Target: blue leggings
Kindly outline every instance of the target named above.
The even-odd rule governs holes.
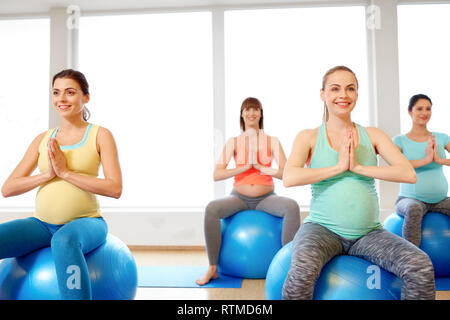
[[[86,261],[84,255],[103,244],[106,238],[108,231],[107,225],[103,218],[80,218],[63,225],[49,224],[31,216],[30,218],[20,219],[0,224],[0,259],[21,256],[43,247],[51,246],[53,256],[57,275],[58,283],[62,299],[69,300],[92,299],[91,284]],[[75,286],[69,281],[73,278],[74,270],[79,271],[80,277],[79,282]]]

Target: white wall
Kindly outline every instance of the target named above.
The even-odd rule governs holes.
[[[371,107],[371,124],[379,127],[387,132],[391,136],[400,133],[400,116],[398,110],[399,102],[397,28],[396,0],[374,0],[370,1],[324,1],[325,4],[342,4],[346,5],[354,3],[378,6],[381,10],[380,14],[381,22],[380,29],[367,29],[369,66]],[[103,215],[108,223],[110,232],[114,234],[130,245],[163,246],[204,246],[203,225],[203,207],[193,210],[157,210],[141,212],[131,212],[103,210]],[[223,72],[224,68],[223,43],[223,9],[228,1],[223,1],[220,7],[209,7],[213,9],[214,59],[214,104],[215,112],[214,127],[224,132],[224,85]],[[53,37],[51,44],[52,57],[51,62],[51,75],[68,63],[68,55],[71,49],[66,35],[62,35],[57,31],[64,28],[66,17],[64,8],[52,8],[48,13],[52,20],[51,32]],[[385,217],[393,211],[393,205],[398,193],[398,184],[381,182],[378,186],[380,194],[380,220],[383,221]],[[0,214],[0,222],[32,215],[31,211],[22,210],[17,212],[9,210],[3,210]],[[281,6],[302,6],[321,5],[317,1],[288,1]],[[216,197],[224,193],[224,184],[219,182],[215,188]],[[256,5],[260,7],[264,5],[256,1],[242,1],[243,5],[249,6]],[[50,110],[50,123],[53,127],[57,119]],[[308,212],[308,207],[301,208],[303,218]],[[12,12],[11,17],[20,16],[20,12]],[[229,4],[238,5],[239,1],[230,1]],[[210,1],[203,1],[202,5],[208,6]],[[272,1],[268,6],[278,5]],[[0,18],[8,17],[4,13]],[[78,2],[70,1],[70,5]]]

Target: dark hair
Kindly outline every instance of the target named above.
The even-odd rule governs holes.
[[[52,82],[52,86],[53,86],[56,79],[61,78],[71,79],[77,82],[79,85],[84,95],[89,94],[89,85],[85,77],[81,72],[71,69],[65,69],[54,75]],[[86,122],[90,117],[90,112],[85,105],[84,107],[83,105],[83,118]]]
[[[328,70],[323,77],[322,82],[322,90],[325,90],[325,84],[329,76],[330,75],[338,71],[346,71],[352,73],[355,78],[356,82],[357,90],[359,86],[357,78],[355,73],[349,68],[345,66],[341,65],[340,66],[336,66]],[[323,121],[327,121],[329,117],[328,110],[328,109],[325,103],[324,104],[324,110]]]
[[[257,99],[252,97],[247,97],[243,102],[241,106],[240,117],[240,126],[242,131],[245,131],[245,123],[242,116],[243,111],[246,109],[252,108],[259,109],[261,113],[261,117],[259,121],[259,129],[263,129],[263,111],[261,102]]]
[[[431,100],[427,95],[423,94],[417,94],[413,96],[412,96],[409,101],[408,107],[408,111],[412,111],[413,108],[418,101],[418,100],[423,99],[425,99],[429,101],[432,106],[432,102]]]

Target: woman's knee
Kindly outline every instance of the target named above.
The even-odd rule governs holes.
[[[282,289],[282,299],[284,300],[311,299],[314,289],[315,284],[320,274],[323,264],[320,258],[309,255],[301,255],[292,258],[290,267]]]
[[[403,215],[407,217],[411,217],[416,218],[423,217],[425,213],[425,209],[423,205],[419,202],[417,201],[412,201],[408,199],[406,199],[402,201],[404,201],[407,203],[400,203],[397,205],[397,209],[398,213]]]
[[[81,242],[77,234],[75,233],[65,232],[61,232],[59,229],[53,236],[51,240],[51,247],[56,249],[57,248],[81,248]]]
[[[221,206],[216,200],[209,202],[205,209],[205,221],[218,220],[220,220],[220,214]]]
[[[399,257],[398,261],[400,265],[401,270],[400,275],[403,279],[409,279],[413,281],[423,281],[427,282],[434,281],[434,268],[430,258],[427,254],[418,248],[417,248],[416,252],[412,253],[405,258]]]
[[[209,202],[205,209],[205,221],[218,220],[225,218],[235,213],[245,209],[245,205],[240,203],[241,199],[231,197],[227,197],[229,198],[217,199]]]
[[[284,206],[286,211],[286,215],[288,215],[292,217],[299,218],[300,216],[300,208],[297,202],[298,201],[296,201],[292,199],[286,198],[286,201],[284,201],[283,206]]]
[[[51,243],[52,248],[70,248],[81,249],[85,253],[89,252],[104,243],[108,233],[108,227],[105,221],[101,218],[80,218],[65,225],[55,232],[52,238]]]

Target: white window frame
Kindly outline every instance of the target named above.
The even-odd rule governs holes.
[[[170,12],[189,12],[208,11],[212,12],[213,56],[213,89],[214,113],[212,134],[221,132],[216,138],[223,143],[226,136],[224,111],[225,106],[224,69],[224,11],[229,10],[241,10],[271,8],[296,8],[346,6],[362,5],[367,8],[371,5],[376,6],[380,9],[381,29],[367,29],[368,53],[369,97],[370,123],[366,124],[376,126],[386,131],[391,137],[400,133],[399,84],[397,20],[397,5],[412,4],[450,3],[449,0],[434,1],[414,0],[362,0],[358,1],[332,0],[322,2],[298,0],[292,3],[249,3],[238,4],[232,3],[219,6],[196,6],[195,1],[186,1],[184,7],[162,8],[144,8],[125,10],[82,11],[81,15],[103,15]],[[51,25],[51,51],[50,74],[52,75],[68,65],[68,56],[76,56],[76,43],[68,44],[68,34],[59,32],[66,29],[64,25],[67,19],[66,8],[52,8],[48,14],[26,14],[0,15],[0,19],[8,19],[46,17],[50,17]],[[395,200],[398,194],[398,184],[386,182],[379,182],[379,191],[381,215],[392,212]],[[160,232],[154,237],[161,237],[157,240],[139,239],[130,234],[127,239],[124,234],[125,242],[133,244],[180,245],[179,241],[171,239],[173,234]],[[202,220],[204,208],[192,211],[179,209],[175,212],[168,209],[163,214],[171,213],[177,219],[181,219],[182,214],[197,222]],[[185,241],[181,245],[203,244],[203,233],[201,229],[195,236]],[[58,124],[59,119],[54,113],[49,96],[49,127],[53,127]],[[217,182],[214,186],[214,197],[220,197],[225,195],[225,182]],[[142,212],[126,212],[122,212],[129,220],[138,219]],[[0,212],[11,212],[11,208],[4,208],[0,206]],[[308,206],[302,204],[301,211],[308,211]],[[153,213],[150,209],[144,213]],[[135,230],[134,234],[139,234],[139,230]],[[211,162],[215,158],[212,153]],[[390,70],[389,75],[384,70]],[[141,232],[150,232],[148,229]],[[165,211],[159,208],[159,212]]]

